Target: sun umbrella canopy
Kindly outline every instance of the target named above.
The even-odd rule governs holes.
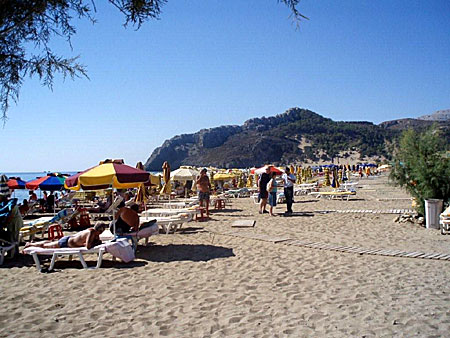
[[[190,167],[182,166],[178,169],[171,172],[170,175],[171,179],[175,181],[182,181],[195,180],[199,173],[198,171]]]
[[[236,175],[232,173],[217,173],[213,175],[213,179],[216,180],[230,180],[236,177]]]
[[[66,178],[64,176],[54,173],[56,174],[50,174],[46,176],[38,178],[34,180],[28,181],[25,185],[27,189],[31,190],[35,190],[39,188],[39,189],[47,191],[52,191],[59,190],[64,187],[64,183]]]
[[[278,168],[274,166],[269,166],[270,168],[270,172],[274,172],[280,175],[283,173],[283,170]],[[259,168],[255,170],[254,169],[254,174],[260,174],[265,173],[266,167],[268,166],[264,166],[264,167]]]
[[[26,182],[22,180],[18,177],[10,177],[10,178],[7,183],[10,190],[18,189],[25,189],[26,187]]]
[[[94,190],[105,189],[110,187],[120,189],[134,188],[148,181],[150,177],[150,173],[124,164],[122,160],[104,160],[98,165],[76,174],[66,179],[65,186],[67,189],[76,190]]]

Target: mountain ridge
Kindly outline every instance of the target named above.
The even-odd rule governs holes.
[[[425,128],[435,122],[426,120],[406,119],[387,121],[377,125],[367,121],[334,121],[309,110],[298,108],[291,108],[285,112],[274,116],[250,118],[241,125],[228,125],[200,130],[196,133],[176,135],[155,149],[147,160],[144,166],[146,170],[160,170],[163,162],[168,161],[174,169],[182,165],[211,166],[228,168],[233,167],[249,167],[263,165],[267,163],[282,164],[296,162],[319,161],[329,161],[337,157],[345,158],[358,153],[361,160],[368,157],[382,160],[391,157],[388,149],[404,128],[411,127],[418,129]]]

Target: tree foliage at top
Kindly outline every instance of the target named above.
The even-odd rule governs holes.
[[[55,54],[50,47],[50,40],[56,36],[65,39],[71,47],[71,38],[76,32],[76,28],[71,22],[74,17],[88,19],[94,23],[95,19],[92,15],[96,10],[94,0],[0,0],[0,95],[2,120],[6,120],[10,101],[18,102],[20,89],[26,76],[37,76],[43,85],[52,88],[55,74],[60,73],[65,78],[87,77],[86,67],[78,62],[79,56],[68,58]],[[144,22],[150,19],[158,19],[161,13],[161,8],[168,0],[107,0],[110,4],[117,8],[125,17],[124,26],[133,25],[138,29]],[[290,8],[292,15],[297,22],[304,16],[298,12],[297,7],[300,0],[277,0]]]
[[[394,157],[394,165],[389,177],[398,185],[405,188],[418,202],[418,212],[423,215],[424,213],[424,199],[443,199],[445,203],[448,203],[450,198],[450,160],[447,155],[449,148],[448,139],[442,136],[440,130],[434,126],[424,132],[418,132],[411,129],[404,132],[400,140],[399,146]]]

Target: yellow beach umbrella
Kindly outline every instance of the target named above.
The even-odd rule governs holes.
[[[148,193],[147,189],[144,184],[145,183],[141,183],[138,188],[138,190],[135,197],[135,201],[138,203],[146,203],[148,199]],[[137,169],[144,170],[144,166],[143,166],[142,162],[138,162],[136,166]]]
[[[65,188],[77,191],[81,189],[86,190],[97,190],[109,188],[124,189],[140,187],[139,185],[148,181],[150,177],[150,173],[124,164],[122,160],[104,160],[98,165],[69,177],[65,181]]]
[[[253,176],[251,175],[249,175],[247,179],[247,185],[245,185],[249,188],[251,188],[253,185]]]
[[[169,194],[171,193],[170,174],[170,166],[168,162],[166,161],[162,164],[163,174],[164,184],[160,192],[160,194]]]
[[[328,168],[325,168],[324,171],[324,181],[323,185],[325,186],[329,186],[331,185],[330,178],[330,173]]]
[[[231,180],[236,177],[235,176],[235,175],[231,173],[220,172],[213,175],[213,179],[216,180]]]

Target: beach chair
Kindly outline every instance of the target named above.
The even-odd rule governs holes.
[[[76,194],[76,191],[71,191],[66,195],[60,198],[56,201],[56,205],[60,208],[64,208],[70,206],[71,206],[73,200]]]
[[[178,215],[154,217],[146,218],[141,218],[141,222],[145,223],[152,220],[156,220],[156,223],[166,235],[173,231],[173,234],[182,227],[186,223],[193,219],[191,214],[178,214]]]
[[[19,236],[19,229],[23,226],[23,221],[17,205],[17,199],[13,198],[6,202],[0,209],[0,266],[3,262],[5,257],[12,258],[14,257],[17,251],[19,242],[18,240]]]
[[[103,254],[110,251],[112,252],[116,251],[111,246],[117,245],[119,246],[123,246],[123,243],[117,243],[120,241],[126,241],[126,239],[119,239],[114,242],[107,242],[99,245],[93,248],[89,249],[85,247],[75,248],[52,248],[30,247],[24,249],[24,253],[32,256],[38,271],[42,271],[42,266],[38,256],[52,256],[50,265],[48,271],[53,271],[56,260],[65,256],[69,256],[69,260],[71,260],[73,256],[78,256],[81,264],[84,269],[96,269],[100,268],[103,260]],[[97,254],[97,262],[95,267],[89,268],[84,258],[86,254]]]
[[[47,231],[49,225],[51,225],[50,220],[54,217],[47,216],[41,217],[37,219],[24,222],[22,227],[20,228],[18,242],[22,243],[26,237],[29,237],[29,241],[33,240],[36,234],[41,234],[40,238],[44,238],[44,235]]]
[[[348,201],[350,197],[356,195],[356,191],[330,191],[328,192],[319,192],[319,193],[318,197],[322,197],[332,199],[339,199],[344,200],[344,199]]]

